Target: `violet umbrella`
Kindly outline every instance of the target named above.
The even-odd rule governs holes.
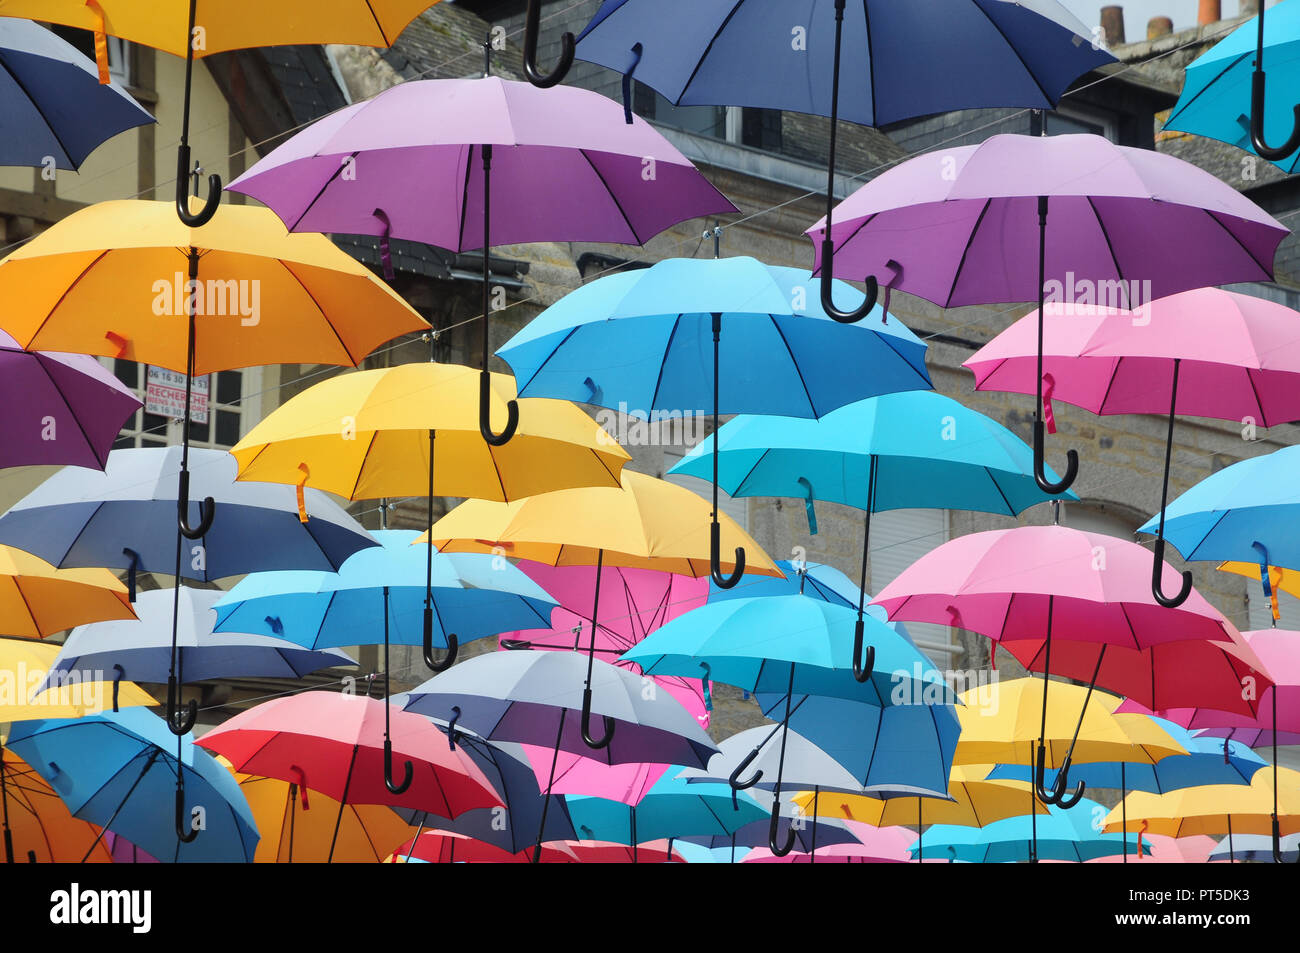
[[[126,420],[142,405],[139,399],[93,358],[87,355],[23,350],[11,336],[0,330],[0,405],[6,409],[0,421],[0,468],[40,465],[67,465],[104,469],[114,440]]]
[[[1040,343],[1047,299],[1128,307],[1194,288],[1234,282],[1271,281],[1276,248],[1290,232],[1247,198],[1212,175],[1184,161],[1150,150],[1118,146],[1096,135],[1039,136],[997,135],[976,146],[942,149],[913,158],[880,175],[839,204],[832,227],[825,218],[806,233],[833,253],[851,276],[892,272],[891,287],[923,298],[943,307],[1038,300]],[[1053,483],[1044,470],[1043,372],[1037,367],[1034,441],[1036,482],[1047,493],[1061,493],[1071,485],[1078,471],[1077,452],[1069,451],[1064,479]],[[1037,255],[1038,271],[1027,267]]]
[[[1072,750],[1066,752],[1050,792],[1044,786],[1047,753],[1046,726],[1052,642],[1100,644],[1080,717],[1079,727],[1098,677],[1110,645],[1134,650],[1183,640],[1232,641],[1233,628],[1195,589],[1181,608],[1171,609],[1154,602],[1145,581],[1148,552],[1136,543],[1059,526],[1037,526],[972,534],[949,541],[922,557],[882,590],[873,603],[884,607],[892,619],[955,625],[1003,643],[1029,639],[1044,642],[1042,719],[1035,769],[1035,789],[1042,802],[1068,808],[1082,797],[1084,786],[1081,782],[1072,796],[1066,797]],[[1166,565],[1166,576],[1175,571]]]
[[[549,241],[613,242],[640,245],[670,226],[698,216],[737,211],[678,150],[643,119],[625,125],[619,104],[590,91],[568,87],[544,93],[527,84],[485,75],[482,79],[425,80],[402,83],[317,121],[257,163],[228,187],[269,205],[292,231],[324,231],[380,236],[385,254],[390,237],[418,241],[459,252],[483,249],[480,427],[484,440],[497,447],[509,441],[518,425],[518,404],[510,400],[505,431],[496,433],[489,418],[489,317],[492,307],[488,258],[493,240],[507,244]],[[481,231],[472,224],[481,216]]]
[[[1135,310],[1061,303],[1047,305],[1040,374],[1034,375],[1036,313],[1020,319],[964,363],[976,376],[976,389],[1030,394],[1044,380],[1044,415],[1049,433],[1054,431],[1051,401],[1056,398],[1100,414],[1161,412],[1168,406],[1168,426],[1159,520],[1152,569],[1152,594],[1159,603],[1175,608],[1187,598],[1192,586],[1191,572],[1183,572],[1180,591],[1167,597],[1158,586],[1165,549],[1164,525],[1176,413],[1226,420],[1253,421],[1264,427],[1300,419],[1300,312],[1263,299],[1213,288],[1201,288],[1143,303]]]

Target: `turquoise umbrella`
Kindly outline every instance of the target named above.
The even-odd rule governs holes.
[[[860,662],[864,645],[864,605],[872,513],[903,508],[966,509],[1014,516],[1031,506],[1054,498],[1041,490],[1034,477],[1032,449],[1001,424],[936,392],[911,391],[874,397],[844,406],[816,420],[781,417],[738,416],[719,429],[713,445],[701,443],[669,472],[706,478],[716,468],[719,485],[733,496],[770,496],[803,498],[811,533],[816,534],[815,500],[851,505],[865,512],[865,527],[853,655],[855,676],[862,680],[871,669],[870,655]],[[1063,498],[1078,500],[1072,492]]]
[[[925,850],[937,849],[939,856],[947,855],[951,861],[981,863],[1009,863],[1048,859],[1080,862],[1119,854],[1126,849],[1126,843],[1121,834],[1103,834],[1094,825],[1107,815],[1106,807],[1084,798],[1068,810],[1048,804],[1048,817],[1037,816],[1037,843],[1036,854],[1030,816],[1018,816],[994,822],[981,828],[937,824],[925,831]],[[920,840],[910,848],[914,856],[920,851]],[[1149,844],[1143,841],[1143,849],[1149,851]]]

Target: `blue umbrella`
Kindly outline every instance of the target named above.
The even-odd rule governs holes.
[[[180,758],[165,750],[174,737],[163,719],[140,707],[68,719],[15,722],[8,743],[59,795],[74,815],[117,833],[156,858],[182,862],[251,862],[259,837],[253,815],[235,779],[212,755],[194,746],[191,734],[180,737]],[[175,818],[161,808],[175,790]]]
[[[980,828],[951,825],[934,825],[925,832],[925,850],[937,849],[941,857],[945,852],[952,861],[979,863],[1009,863],[1049,859],[1083,862],[1100,857],[1114,856],[1126,850],[1126,840],[1119,834],[1103,834],[1093,825],[1108,812],[1094,801],[1084,799],[1069,810],[1048,804],[1048,816],[1036,816],[1037,844],[1035,849],[1030,816],[1009,817]],[[915,857],[920,848],[919,842],[910,848]]]
[[[1186,560],[1221,560],[1258,562],[1266,579],[1268,565],[1300,570],[1300,446],[1291,446],[1263,456],[1244,459],[1207,477],[1169,504],[1165,518],[1165,536]],[[1155,534],[1158,518],[1153,516],[1138,532]]]
[[[1216,139],[1270,160],[1290,174],[1300,169],[1300,106],[1296,105],[1294,91],[1300,87],[1300,6],[1282,3],[1270,9],[1266,29],[1263,4],[1257,17],[1243,23],[1227,37],[1186,67],[1182,93],[1164,127]],[[1264,130],[1284,130],[1292,128],[1288,139],[1280,146],[1270,147]],[[1273,77],[1275,94],[1269,102],[1265,97],[1265,57]]]
[[[897,321],[887,324],[879,311],[846,328],[830,318],[808,294],[813,277],[797,269],[768,266],[750,257],[709,260],[667,259],[643,270],[606,276],[579,288],[537,317],[497,352],[513,369],[521,397],[564,398],[621,410],[635,416],[703,414],[711,402],[716,440],[719,413],[745,413],[816,417],[859,399],[898,390],[931,389],[924,361],[925,345]],[[720,573],[715,472],[711,578],[722,588],[736,585],[743,574],[743,550],[737,550],[735,572],[729,577]],[[845,284],[845,295],[862,295]]]
[[[223,594],[218,590],[181,589],[177,650],[188,678],[194,681],[227,677],[300,678],[316,670],[336,666],[356,666],[354,661],[336,648],[312,652],[286,640],[239,632],[213,633],[216,616],[211,607]],[[170,665],[173,593],[163,589],[141,594],[135,606],[138,619],[92,623],[72,629],[38,692],[57,684],[71,673],[113,675],[115,690],[121,679],[139,682],[165,682]]]
[[[101,86],[95,64],[55,33],[27,19],[0,18],[0,130],[0,165],[42,167],[76,170],[97,146],[127,130],[156,121],[116,82]]]
[[[711,468],[730,495],[793,497],[804,499],[811,534],[817,532],[814,504],[816,499],[856,507],[866,513],[860,583],[856,596],[859,621],[863,618],[872,513],[903,508],[945,508],[974,510],[1014,516],[1033,505],[1052,499],[1035,482],[1032,449],[1001,424],[936,392],[912,391],[873,397],[838,408],[820,419],[741,415],[728,422],[716,434],[712,445],[699,444],[670,472],[705,477]],[[854,672],[861,679],[871,667],[870,659],[860,663],[864,640],[861,620],[853,645]]]

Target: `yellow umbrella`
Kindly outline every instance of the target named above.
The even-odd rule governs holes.
[[[1267,568],[1270,588],[1272,617],[1275,622],[1279,619],[1277,592],[1281,591],[1300,598],[1300,570],[1271,566]],[[1234,574],[1258,581],[1261,579],[1259,563],[1225,561],[1216,566],[1218,570]]]
[[[252,811],[261,837],[254,858],[254,863],[374,863],[383,862],[398,846],[415,836],[417,831],[386,805],[341,804],[317,791],[276,779],[233,772]],[[229,762],[218,756],[219,761],[229,769]]]
[[[61,646],[27,640],[0,638],[0,722],[13,722],[30,720],[75,718],[98,713],[115,706],[151,706],[159,703],[135,683],[123,680],[114,685],[113,677],[93,681],[70,678],[39,693],[34,694],[53,666]]]
[[[254,46],[344,44],[390,47],[412,19],[439,0],[251,0],[0,0],[0,16],[23,17],[93,31],[100,82],[106,85],[110,80],[106,37],[110,35],[186,58],[185,86],[176,182],[176,213],[184,223],[198,227],[209,222],[219,205],[223,182],[218,175],[209,175],[209,195],[201,211],[196,214],[187,205],[186,187],[189,171],[190,147],[188,142],[193,61],[207,55]]]
[[[109,570],[100,568],[58,569],[33,554],[0,544],[0,634],[25,638],[41,638],[79,625],[101,621],[134,619],[135,615],[129,603],[127,588]]]
[[[74,817],[51,786],[16,755],[0,748],[0,799],[2,805],[1,821],[6,862],[69,863],[112,863],[112,858],[99,827]]]
[[[1123,830],[1127,814],[1127,830],[1140,830],[1177,837],[1198,834],[1216,835],[1238,833],[1273,834],[1273,792],[1276,773],[1278,795],[1277,816],[1279,837],[1300,832],[1300,771],[1269,766],[1256,771],[1249,785],[1208,785],[1175,790],[1160,794],[1134,791],[1106,817],[1103,829],[1108,833]]]

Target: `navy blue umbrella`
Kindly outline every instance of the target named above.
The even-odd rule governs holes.
[[[97,146],[129,129],[156,121],[119,84],[100,85],[95,64],[59,36],[30,20],[0,17],[0,165],[40,167],[76,170]]]

